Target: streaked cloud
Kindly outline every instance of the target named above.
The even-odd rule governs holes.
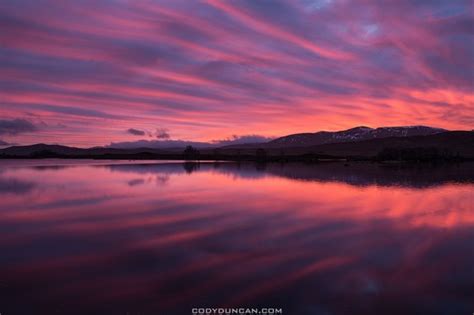
[[[34,124],[27,120],[16,118],[18,119],[6,120],[0,120],[0,135],[15,135],[23,133],[32,132],[37,131],[38,129]]]
[[[0,133],[12,141],[24,144],[40,142],[87,146],[136,141],[137,134],[126,130],[142,131],[159,141],[173,138],[206,143],[234,134],[242,135],[255,133],[267,138],[298,132],[346,129],[360,124],[375,127],[386,125],[431,125],[448,129],[471,129],[474,124],[474,37],[472,3],[466,0],[441,1],[311,0],[286,1],[282,0],[201,1],[171,0],[142,2],[110,0],[88,1],[73,4],[55,0],[9,1],[0,4],[0,72]],[[5,122],[15,121],[21,117],[44,122],[51,127],[38,130],[4,127]],[[52,128],[61,124],[68,128]]]
[[[169,134],[167,129],[163,128],[157,128],[154,135],[157,139],[170,139],[170,134]]]
[[[127,131],[127,133],[137,136],[143,136],[145,135],[145,131],[140,130],[132,128],[129,128]]]

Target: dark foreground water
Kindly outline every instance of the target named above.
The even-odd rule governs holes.
[[[474,167],[470,164],[446,166],[384,166],[368,164],[266,165],[222,163],[196,164],[171,163],[122,165],[81,161],[0,161],[0,313],[4,315],[25,314],[190,314],[193,307],[266,307],[281,308],[284,314],[473,314],[474,308]]]

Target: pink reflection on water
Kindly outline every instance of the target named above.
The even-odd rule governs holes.
[[[222,306],[236,306],[275,300],[275,296],[284,295],[300,303],[298,307],[316,307],[313,300],[336,313],[344,311],[344,305],[333,305],[328,295],[346,298],[346,307],[363,298],[368,314],[382,301],[394,303],[403,297],[413,303],[418,291],[428,292],[422,297],[432,300],[445,297],[445,287],[459,287],[455,296],[463,308],[465,291],[472,283],[472,274],[465,274],[473,260],[471,255],[462,254],[474,234],[473,183],[457,184],[453,182],[421,188],[405,186],[354,185],[341,181],[299,180],[275,174],[270,167],[265,171],[229,165],[202,165],[191,173],[179,163],[153,166],[99,166],[81,165],[73,167],[3,167],[0,175],[4,188],[0,210],[1,250],[7,254],[0,262],[0,276],[9,287],[34,287],[31,296],[19,289],[17,298],[30,299],[33,306],[45,300],[54,303],[60,301],[69,306],[75,303],[73,297],[88,297],[78,311],[121,300],[119,305],[147,311],[162,310],[178,314],[183,307],[212,301]],[[454,270],[465,276],[462,281],[451,275]]]

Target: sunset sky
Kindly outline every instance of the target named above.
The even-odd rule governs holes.
[[[361,125],[371,126],[424,125],[452,129],[472,130],[474,126],[474,11],[473,1],[437,0],[297,0],[293,1],[265,0],[179,0],[141,1],[83,0],[79,1],[9,0],[0,2],[0,147],[11,144],[56,143],[85,147],[125,141],[158,141],[183,139],[195,141],[209,141],[249,139],[257,140],[294,133],[345,129]]]

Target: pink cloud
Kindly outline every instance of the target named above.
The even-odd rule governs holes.
[[[423,124],[452,129],[472,129],[474,113],[472,93],[473,72],[472,27],[473,19],[469,7],[461,4],[394,2],[382,7],[379,1],[347,2],[329,2],[324,5],[310,6],[297,2],[276,1],[256,3],[251,1],[228,2],[210,1],[203,3],[167,1],[158,3],[90,2],[72,6],[56,1],[48,1],[48,5],[30,2],[21,7],[13,2],[3,6],[0,14],[1,42],[0,115],[6,119],[26,119],[33,116],[49,125],[34,134],[10,135],[1,140],[14,143],[55,142],[80,146],[101,145],[128,140],[122,132],[133,126],[141,130],[154,130],[157,125],[173,131],[175,138],[197,141],[220,139],[230,134],[257,134],[269,137],[304,131],[333,130],[362,125],[378,126],[385,125]]]

